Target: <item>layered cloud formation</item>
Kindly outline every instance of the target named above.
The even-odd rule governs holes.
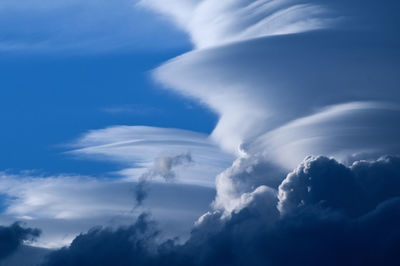
[[[234,157],[221,151],[216,144],[209,140],[208,135],[185,130],[162,128],[139,126],[117,126],[99,130],[94,130],[86,133],[74,143],[69,146],[73,149],[69,153],[80,158],[93,159],[103,161],[113,161],[125,166],[117,173],[130,180],[137,180],[145,176],[151,177],[155,181],[160,181],[174,177],[175,181],[179,183],[193,184],[212,187],[214,186],[214,176],[230,165]],[[190,167],[186,167],[185,162],[190,162]]]
[[[239,202],[243,193],[250,193],[260,185],[276,186],[278,180],[267,172],[287,171],[295,167],[308,155],[319,155],[334,156],[342,162],[352,162],[356,158],[372,158],[384,154],[397,154],[399,150],[398,142],[400,114],[399,109],[399,39],[393,26],[400,23],[392,11],[400,4],[392,0],[383,5],[375,1],[364,1],[359,9],[359,1],[338,1],[331,3],[324,1],[305,1],[300,4],[294,1],[224,1],[216,5],[208,1],[173,1],[177,5],[186,2],[180,9],[156,0],[147,0],[140,3],[170,17],[191,36],[196,49],[172,60],[155,70],[154,77],[164,86],[186,96],[195,98],[219,114],[219,121],[211,136],[223,149],[238,156],[237,162],[217,177],[217,197],[214,206],[231,212]],[[243,33],[264,25],[250,34]],[[265,169],[262,174],[256,169]],[[293,31],[283,31],[284,27]]]
[[[153,9],[165,15],[190,35],[195,49],[166,63],[154,71],[154,78],[167,88],[203,103],[219,115],[219,121],[210,139],[204,135],[178,130],[141,127],[117,127],[89,132],[76,143],[72,154],[89,158],[113,160],[123,165],[122,175],[126,180],[137,181],[141,176],[162,177],[175,176],[176,182],[210,186],[216,174],[216,196],[212,204],[212,210],[199,218],[188,240],[183,244],[176,239],[165,240],[148,215],[141,215],[135,224],[114,228],[96,228],[75,238],[70,246],[52,253],[47,259],[46,265],[278,265],[399,265],[397,249],[400,244],[399,218],[400,190],[399,128],[400,41],[397,31],[399,21],[395,11],[400,5],[393,0],[382,3],[376,1],[340,0],[333,3],[324,0],[294,1],[289,0],[225,1],[218,2],[205,0],[180,1],[142,0],[139,6]],[[233,158],[218,150],[212,141],[237,158],[229,168],[226,164]]]

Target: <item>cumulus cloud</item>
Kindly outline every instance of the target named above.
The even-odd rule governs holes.
[[[16,251],[21,246],[22,246],[25,241],[32,241],[36,239],[41,233],[39,229],[29,228],[22,227],[20,223],[15,223],[9,226],[0,226],[0,261],[9,256]]]
[[[260,186],[253,193],[243,194],[241,209],[233,210],[229,217],[218,211],[204,215],[193,229],[189,240],[183,244],[178,244],[173,240],[157,242],[157,230],[152,221],[141,218],[132,226],[112,231],[108,229],[94,229],[76,238],[70,247],[55,252],[48,258],[47,265],[83,265],[88,262],[96,262],[97,265],[143,265],[334,265],[398,265],[397,247],[400,242],[400,232],[398,227],[400,202],[398,185],[400,178],[400,159],[396,157],[386,157],[373,161],[358,161],[349,167],[326,157],[308,157],[301,165],[288,175],[279,187],[279,196],[273,188]],[[369,194],[354,203],[354,191]],[[375,195],[372,201],[363,201],[371,195]],[[98,252],[104,249],[108,252]]]
[[[308,157],[296,170],[289,174],[279,187],[279,203],[278,207],[282,213],[288,213],[292,212],[296,209],[309,205],[319,204],[326,208],[332,209],[343,212],[350,216],[357,216],[373,210],[381,203],[391,198],[400,197],[400,162],[399,157],[389,157],[381,157],[376,161],[355,161],[351,167],[344,166],[333,159],[329,159],[325,157]]]

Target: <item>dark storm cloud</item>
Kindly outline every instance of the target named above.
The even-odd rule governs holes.
[[[342,211],[350,216],[357,216],[373,210],[379,204],[391,198],[400,196],[400,161],[399,157],[386,156],[381,158],[376,161],[357,161],[350,167],[345,166],[332,159],[324,157],[308,158],[294,171],[288,175],[279,188],[279,196],[280,200],[279,207],[283,213],[291,212],[295,209],[308,205],[319,204],[326,208]]]
[[[19,223],[15,223],[9,226],[0,226],[0,261],[7,257],[16,251],[22,245],[24,241],[33,240],[40,235],[40,230],[31,228],[26,228],[22,227]]]
[[[326,157],[309,157],[296,169],[288,175],[279,188],[279,197],[274,189],[262,186],[249,195],[249,199],[244,207],[231,213],[229,217],[218,211],[204,215],[193,229],[189,240],[180,246],[175,239],[160,243],[157,238],[158,232],[154,223],[150,221],[146,215],[142,215],[134,225],[116,230],[106,229],[94,229],[77,237],[69,247],[55,252],[49,257],[46,265],[231,265],[269,265],[273,266],[294,265],[390,265],[399,265],[400,259],[397,253],[400,242],[400,188],[400,158],[387,156],[375,161],[359,161],[348,167]]]

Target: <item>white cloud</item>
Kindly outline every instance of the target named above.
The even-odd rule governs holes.
[[[217,48],[192,52],[181,56],[163,65],[155,71],[155,78],[166,86],[184,95],[198,99],[219,114],[220,118],[212,136],[224,149],[237,153],[239,146],[258,136],[301,117],[313,114],[316,110],[332,105],[355,101],[375,101],[394,102],[399,101],[400,95],[396,85],[400,82],[396,70],[400,66],[392,58],[399,58],[395,50],[388,50],[385,45],[375,44],[368,41],[371,37],[364,34],[350,34],[346,32],[328,32],[315,33],[259,39]],[[355,48],[359,42],[366,42],[361,51]]]
[[[0,218],[1,222],[7,224],[7,221],[22,220],[30,226],[42,228],[43,233],[36,246],[51,248],[67,245],[78,234],[98,225],[117,226],[130,223],[139,212],[149,210],[165,232],[165,237],[186,237],[194,221],[204,212],[208,210],[215,193],[215,176],[232,163],[233,157],[223,152],[204,134],[184,130],[159,128],[140,126],[117,126],[99,130],[92,130],[67,147],[74,149],[68,153],[80,158],[114,162],[122,168],[117,174],[109,173],[113,177],[104,178],[64,174],[56,176],[45,176],[33,171],[27,171],[14,174],[0,171],[0,194],[4,196],[5,210]],[[135,189],[143,174],[152,175],[147,185],[148,189],[146,199],[139,209],[135,209]]]
[[[169,16],[183,29],[190,35],[193,42],[198,48],[205,48],[238,41],[260,37],[303,32],[332,26],[334,20],[327,15],[327,11],[324,7],[313,4],[300,4],[295,1],[289,0],[272,1],[266,0],[248,1],[250,0],[226,0],[222,1],[202,0],[183,1],[179,0],[165,2],[161,0],[142,0],[139,4],[153,9]]]
[[[174,170],[176,175],[175,182],[181,183],[194,184],[213,187],[215,183],[215,176],[232,163],[233,157],[221,151],[213,142],[209,140],[207,135],[184,130],[161,128],[138,126],[117,126],[99,130],[93,130],[84,135],[71,146],[76,148],[69,153],[81,157],[100,160],[108,160],[123,164],[119,173],[131,180],[138,180],[138,178],[162,158],[175,156],[189,153],[192,159],[191,163],[177,166]]]
[[[39,176],[20,174],[0,173],[0,192],[5,198],[5,210],[0,217],[1,224],[6,224],[18,220],[25,222],[28,226],[41,228],[44,232],[38,242],[33,244],[41,247],[54,248],[69,244],[77,235],[99,225],[110,226],[117,226],[131,223],[141,211],[150,210],[154,218],[166,232],[166,237],[173,237],[177,236],[184,237],[188,234],[193,222],[204,212],[208,210],[209,204],[214,196],[214,189],[196,186],[173,184],[149,184],[149,195],[140,210],[133,210],[135,202],[134,189],[137,183],[125,180],[62,175],[58,176]]]
[[[400,151],[400,147],[398,143],[398,137],[400,134],[400,128],[396,125],[400,119],[400,107],[389,104],[366,102],[352,102],[354,103],[341,104],[326,108],[314,114],[294,120],[283,126],[273,130],[260,137],[253,143],[249,147],[249,153],[262,150],[266,158],[279,164],[287,169],[294,168],[299,161],[310,155],[318,155],[322,154],[332,156],[343,162],[350,156],[361,154],[366,155],[396,154]]]
[[[382,154],[399,152],[398,122],[400,117],[395,105],[400,102],[399,77],[400,62],[397,35],[392,23],[399,21],[391,10],[396,4],[383,5],[375,1],[367,1],[361,10],[357,1],[337,1],[329,3],[317,0],[306,1],[300,5],[291,1],[280,0],[272,1],[201,1],[191,2],[182,9],[169,7],[164,1],[144,0],[140,3],[173,17],[176,24],[187,31],[198,49],[171,60],[154,71],[155,79],[167,88],[200,101],[219,115],[219,121],[211,136],[223,149],[238,156],[237,162],[217,177],[217,198],[213,206],[231,211],[237,206],[243,193],[251,193],[257,186],[276,181],[276,173],[283,169],[290,169],[302,161],[308,154],[334,156],[342,160],[355,154],[367,153]],[[269,171],[263,165],[268,163],[272,166]]]

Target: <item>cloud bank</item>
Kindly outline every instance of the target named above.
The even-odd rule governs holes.
[[[400,262],[396,252],[400,241],[400,232],[397,225],[400,220],[399,212],[400,204],[400,159],[396,157],[383,157],[374,161],[357,161],[349,167],[326,157],[309,157],[287,176],[277,190],[262,185],[252,193],[244,196],[241,209],[232,212],[230,217],[221,218],[222,212],[208,213],[201,218],[192,232],[189,240],[183,245],[178,244],[173,240],[162,242],[157,241],[158,230],[145,214],[134,225],[113,231],[106,228],[92,230],[77,237],[69,247],[55,252],[48,257],[46,265],[82,265],[93,262],[97,265],[297,265],[396,265]]]

